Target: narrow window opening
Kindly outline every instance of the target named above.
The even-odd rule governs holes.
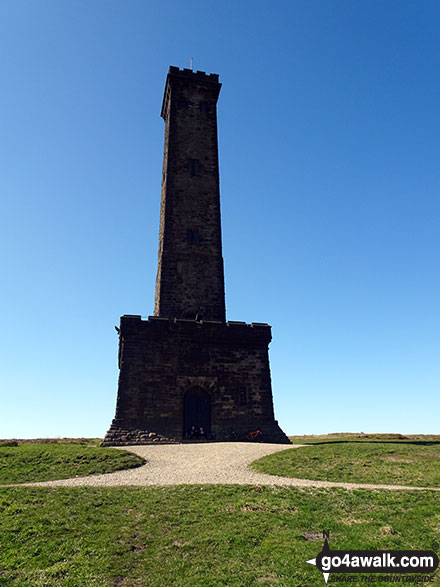
[[[156,402],[156,388],[148,386],[144,389],[143,397],[144,395],[145,405],[150,406],[154,406]]]
[[[200,164],[198,159],[189,159],[188,162],[188,168],[192,175],[194,175],[199,172],[200,168]]]
[[[200,242],[200,238],[199,231],[197,230],[187,230],[187,242],[190,244],[199,244]]]
[[[241,387],[239,391],[239,404],[243,406],[243,405],[247,405],[247,392],[246,388]]]
[[[205,113],[209,112],[208,111],[208,106],[207,102],[201,102],[199,105],[200,112]]]

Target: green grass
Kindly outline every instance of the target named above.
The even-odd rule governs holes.
[[[81,444],[43,443],[26,443],[15,446],[0,446],[0,484],[6,484],[63,479],[71,477],[111,472],[122,469],[132,468],[140,465],[144,462],[142,458],[131,453],[110,448],[99,448],[96,440]]]
[[[317,480],[336,481],[382,484],[393,484],[413,486],[440,487],[440,441],[391,441],[387,442],[373,441],[346,441],[336,440],[285,451],[264,457],[253,463],[252,467],[258,471],[280,476],[302,478]]]
[[[436,442],[440,443],[440,435],[407,435],[392,433],[330,433],[332,434],[318,435],[289,436],[289,438],[293,444],[317,444],[337,442],[358,441],[366,442],[379,441],[385,442],[392,441],[402,441],[411,442],[416,441],[421,443],[424,442]]]
[[[316,557],[322,546],[321,529],[330,529],[332,548],[369,549],[438,549],[440,522],[440,496],[434,492],[357,491],[233,486],[180,486],[161,488],[0,488],[0,585],[47,587],[94,585],[158,587],[171,586],[234,586],[277,585],[289,587],[325,585],[321,574],[304,561]]]

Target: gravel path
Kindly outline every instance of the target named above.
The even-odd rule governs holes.
[[[286,449],[286,445],[258,443],[200,443],[192,444],[129,446],[123,448],[141,456],[148,462],[144,465],[134,469],[105,474],[54,481],[30,483],[19,485],[52,487],[73,486],[91,486],[95,487],[112,486],[159,486],[189,484],[237,484],[270,485],[305,487],[340,487],[348,489],[363,488],[369,489],[412,490],[431,489],[420,487],[329,482],[280,477],[256,472],[249,468],[249,464],[260,457]],[[293,445],[289,450],[294,450],[303,445]]]

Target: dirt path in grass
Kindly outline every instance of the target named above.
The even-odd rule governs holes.
[[[240,484],[306,487],[340,487],[348,489],[363,488],[369,489],[410,490],[431,489],[419,487],[318,481],[274,476],[257,472],[249,468],[249,464],[260,457],[287,449],[286,445],[232,442],[234,443],[208,443],[164,445],[130,446],[124,448],[143,457],[148,462],[144,465],[134,469],[105,474],[54,481],[32,483],[20,485],[57,487],[66,486],[161,486],[185,484]],[[293,445],[289,450],[294,450],[304,445]],[[434,491],[440,491],[437,487]]]

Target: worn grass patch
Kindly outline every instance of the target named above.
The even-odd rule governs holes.
[[[144,462],[142,458],[131,453],[110,448],[100,448],[93,440],[87,444],[37,443],[27,443],[16,446],[0,446],[0,484],[6,484],[63,479],[71,477],[113,472],[122,469],[132,468],[140,465]]]
[[[285,451],[264,457],[252,463],[252,467],[258,471],[281,476],[340,482],[352,482],[382,484],[393,484],[413,486],[440,487],[440,441],[390,441],[386,442],[376,441],[344,441],[338,440]]]
[[[161,488],[0,488],[0,585],[47,587],[91,585],[161,587],[170,585],[187,586],[251,586],[255,585],[312,586],[323,584],[322,575],[304,561],[316,557],[322,546],[322,529],[330,529],[332,548],[371,549],[379,548],[406,549],[430,549],[438,542],[439,510],[439,495],[434,492],[355,491],[241,486],[180,486]]]

